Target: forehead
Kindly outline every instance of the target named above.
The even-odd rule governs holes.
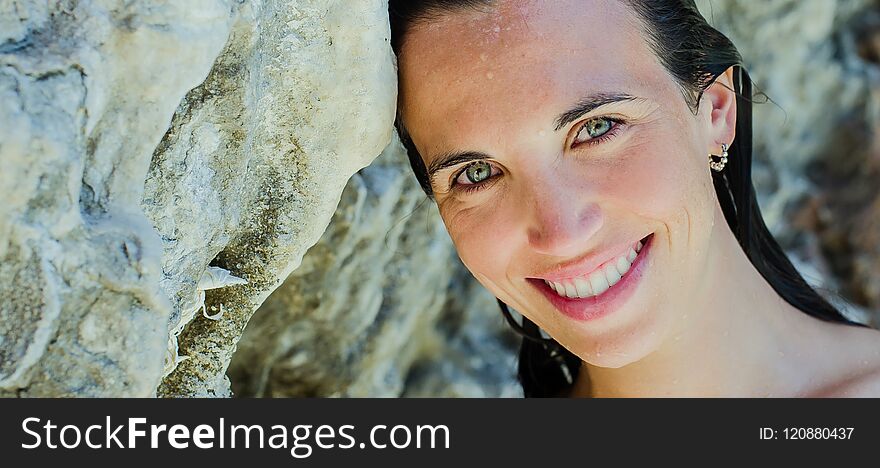
[[[486,118],[494,125],[518,126],[542,117],[549,126],[557,114],[588,93],[614,91],[635,93],[649,84],[662,70],[643,37],[641,22],[622,0],[512,0],[493,2],[477,11],[469,9],[443,14],[411,27],[400,57],[400,86],[402,110],[409,131],[422,152],[440,148],[421,148],[420,140],[434,146],[454,135],[456,141],[485,140],[493,135]]]

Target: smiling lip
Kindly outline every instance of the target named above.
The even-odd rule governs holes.
[[[564,266],[540,275],[536,275],[536,278],[556,282],[560,282],[578,277],[587,277],[594,272],[599,270],[606,264],[627,253],[630,248],[635,248],[635,242],[628,242],[616,246],[603,252],[590,254]],[[644,242],[647,237],[641,240]]]
[[[583,298],[571,298],[560,296],[542,279],[534,278],[527,278],[527,281],[540,290],[559,311],[570,318],[581,321],[593,320],[605,316],[618,309],[635,291],[645,269],[646,261],[653,244],[653,233],[644,239],[644,245],[634,260],[630,268],[621,278],[618,282],[600,294]]]

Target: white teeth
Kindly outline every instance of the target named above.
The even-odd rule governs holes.
[[[589,278],[592,290],[596,295],[600,294],[609,288],[609,284],[602,269],[591,274]]]
[[[623,257],[619,257],[616,263],[616,267],[621,276],[629,270],[631,263],[627,258]]]
[[[630,248],[628,253],[616,259],[605,264],[603,268],[591,274],[588,278],[582,277],[565,280],[560,282],[556,282],[545,280],[545,283],[555,291],[558,295],[570,298],[583,298],[598,295],[602,293],[621,280],[622,276],[626,274],[631,267],[631,264],[636,255],[635,249]]]
[[[574,285],[570,283],[564,283],[564,287],[565,293],[566,296],[571,298],[578,297],[578,294],[576,289]]]
[[[639,242],[638,240],[637,246],[635,250],[637,251],[635,252],[639,252],[643,246],[643,244],[641,240]]]
[[[573,281],[575,285],[577,292],[578,297],[587,297],[593,295],[591,286],[590,282],[583,278],[575,278]]]
[[[620,273],[617,269],[616,264],[612,264],[607,266],[607,267],[603,269],[607,281],[610,287],[616,284],[620,280],[622,275]]]

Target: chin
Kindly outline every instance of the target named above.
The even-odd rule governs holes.
[[[649,356],[660,348],[669,337],[669,321],[663,320],[664,314],[657,307],[640,307],[640,311],[653,311],[645,316],[636,317],[623,328],[616,328],[588,335],[566,337],[566,341],[571,340],[575,343],[571,347],[565,346],[583,361],[592,366],[607,368],[620,368],[637,362]]]
[[[594,367],[611,368],[620,368],[637,362],[649,355],[658,348],[654,346],[645,346],[641,344],[638,346],[612,347],[603,347],[603,351],[596,351],[576,353],[581,360]]]

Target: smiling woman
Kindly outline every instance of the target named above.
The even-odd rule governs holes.
[[[805,283],[764,225],[751,182],[751,81],[732,42],[705,22],[692,0],[599,0],[391,1],[392,45],[397,55],[400,84],[397,125],[414,171],[425,192],[434,199],[459,256],[476,279],[497,297],[503,313],[523,336],[518,375],[527,396],[880,396],[880,332],[848,320]],[[522,326],[510,316],[508,305],[523,314]]]

